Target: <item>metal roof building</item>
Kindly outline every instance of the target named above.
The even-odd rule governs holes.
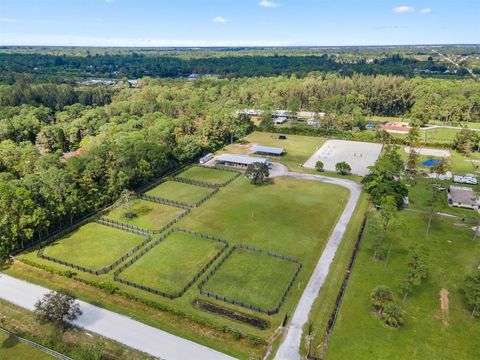
[[[251,164],[257,162],[263,163],[268,166],[269,164],[269,160],[265,158],[255,157],[250,156],[246,155],[226,154],[222,154],[215,159],[216,163],[222,165],[240,167],[246,167]]]
[[[282,155],[284,151],[284,149],[282,148],[265,146],[257,145],[253,145],[252,147],[252,151],[257,154],[273,155],[278,156]]]

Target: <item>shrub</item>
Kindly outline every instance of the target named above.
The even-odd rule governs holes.
[[[323,172],[324,170],[324,163],[321,161],[317,161],[315,165],[315,169],[320,172]]]
[[[393,293],[390,288],[384,285],[378,285],[372,292],[370,296],[371,302],[373,306],[377,312],[382,312],[382,311],[388,304],[393,303],[394,299],[393,297]]]
[[[382,312],[382,318],[386,325],[393,327],[399,327],[404,324],[404,320],[403,311],[401,307],[394,303],[390,303],[385,306],[385,307]]]
[[[335,167],[336,171],[342,175],[347,175],[351,174],[351,167],[348,163],[344,162],[340,162],[335,165]]]

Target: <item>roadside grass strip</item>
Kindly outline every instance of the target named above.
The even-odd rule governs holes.
[[[119,206],[112,208],[109,212],[104,215],[102,219],[107,219],[116,224],[125,224],[138,229],[143,230],[146,232],[158,232],[175,219],[184,215],[185,210],[174,206],[170,206],[136,198],[129,201]],[[128,231],[128,227],[121,229]]]
[[[151,236],[144,236],[124,231],[97,223],[92,222],[74,230],[61,238],[54,237],[45,246],[40,248],[37,253],[38,257],[66,266],[96,275],[104,274],[110,271],[121,263],[145,245],[151,240]]]
[[[163,201],[164,204],[185,208],[192,208],[197,207],[212,196],[218,191],[218,188],[213,189],[201,186],[175,181],[165,181],[145,193],[140,195],[141,198],[152,201]]]
[[[200,294],[222,301],[269,315],[274,314],[278,312],[302,267],[301,263],[295,259],[244,245],[239,244],[232,247],[222,259],[206,276],[199,285]]]
[[[173,176],[172,180],[205,187],[216,188],[226,186],[242,174],[243,173],[239,170],[222,167],[208,167],[196,165],[197,166],[192,166]]]
[[[227,241],[216,237],[184,229],[175,228],[170,230],[150,244],[135,256],[120,267],[114,274],[114,280],[138,289],[142,290],[171,299],[180,297],[205,273],[209,266],[213,264],[224,251],[228,245]]]

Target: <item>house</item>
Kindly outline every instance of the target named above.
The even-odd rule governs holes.
[[[380,125],[380,128],[390,133],[397,133],[406,134],[410,132],[411,128],[408,123],[402,122],[392,122],[394,123],[389,123],[382,125]]]
[[[477,195],[472,189],[468,187],[455,186],[451,185],[448,191],[448,202],[450,206],[457,207],[472,209],[478,211],[480,203]]]
[[[313,118],[323,118],[325,117],[325,113],[323,112],[319,112],[303,111],[299,111],[296,115],[300,118],[308,119]]]
[[[307,121],[307,125],[311,126],[316,127],[320,126],[320,121],[315,118],[311,117],[313,118],[308,119]]]
[[[197,80],[200,76],[200,75],[196,73],[193,73],[188,76],[188,80],[191,81]]]
[[[277,118],[273,118],[273,122],[278,125],[283,124],[287,121],[287,117],[279,117]]]
[[[291,113],[286,110],[277,110],[272,112],[272,117],[273,119],[280,118],[286,118],[287,120],[292,119],[296,119],[297,117],[297,115]]]
[[[262,115],[262,111],[261,110],[249,109],[242,109],[237,111],[237,115],[257,116],[261,116]]]
[[[284,149],[282,148],[265,146],[257,145],[253,145],[252,147],[252,151],[256,154],[262,155],[273,156],[280,156],[284,153]]]
[[[262,163],[268,166],[269,164],[269,160],[265,158],[255,157],[250,156],[246,155],[230,154],[222,154],[215,159],[216,164],[220,165],[236,167],[245,168],[249,165],[257,162]]]

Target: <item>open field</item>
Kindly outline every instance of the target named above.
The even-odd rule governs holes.
[[[298,266],[297,264],[268,255],[264,253],[258,253],[248,250],[237,248],[219,268],[203,287],[206,291],[268,310],[274,308],[279,302],[282,296],[293,276]]]
[[[287,166],[290,170],[297,171],[302,171],[301,165],[318,149],[325,142],[324,138],[308,136],[292,135],[288,135],[286,140],[278,140],[278,134],[261,132],[253,132],[244,138],[242,142],[230,145],[224,148],[221,152],[242,154],[246,154],[250,152],[250,148],[254,144],[284,148],[286,152],[282,157],[272,157],[271,161],[279,162]]]
[[[262,186],[253,186],[243,177],[239,177],[198,208],[194,209],[175,226],[225,238],[230,243],[240,243],[260,248],[299,259],[303,266],[279,313],[271,316],[262,315],[256,312],[202,296],[195,284],[180,298],[171,300],[113,281],[113,272],[97,276],[80,272],[76,276],[89,281],[110,283],[120,291],[157,303],[161,306],[176,312],[183,312],[193,319],[219,327],[227,326],[257,337],[266,341],[273,331],[283,320],[285,313],[290,313],[298,300],[302,290],[318,259],[333,227],[347,200],[348,191],[336,186],[311,181],[283,178],[277,178],[273,184]],[[224,334],[203,328],[197,331],[198,323],[179,319],[154,309],[146,312],[144,305],[108,294],[100,296],[96,290],[72,280],[43,272],[17,263],[5,272],[47,286],[70,287],[79,298],[133,317],[141,321],[214,348],[240,358],[246,358],[250,355],[262,355],[265,345],[253,345],[246,341],[236,341],[228,334]],[[203,299],[213,302],[220,306],[264,318],[270,322],[272,326],[265,330],[199,310],[192,305],[195,299]],[[67,267],[37,258],[35,251],[20,256],[27,260],[59,270],[71,270]]]
[[[55,358],[27,344],[23,343],[12,337],[5,335],[7,334],[0,333],[0,358],[4,360],[8,360],[29,359],[42,360],[53,359]]]
[[[157,197],[182,202],[190,205],[194,204],[199,201],[212,192],[212,189],[194,185],[192,185],[174,181],[165,181],[147,192],[146,194]]]
[[[149,230],[159,230],[184,211],[182,209],[171,206],[156,203],[140,199],[133,199],[115,208],[105,215],[106,218]],[[134,217],[129,217],[127,213],[134,213]]]
[[[432,222],[430,237],[424,237],[429,215],[405,210],[399,215],[397,226],[392,227],[387,236],[387,242],[394,241],[388,267],[384,266],[384,261],[373,260],[373,244],[377,231],[369,221],[366,231],[328,349],[327,359],[351,359],[353,354],[360,359],[477,359],[480,339],[471,335],[480,332],[480,322],[471,318],[461,289],[465,276],[477,269],[480,252],[480,243],[473,241],[472,222],[454,218],[435,216]],[[370,292],[378,285],[387,285],[394,291],[397,301],[405,311],[406,323],[401,329],[387,328],[373,313],[370,302]],[[404,304],[398,287],[407,270],[408,247],[414,243],[422,244],[427,248],[430,273],[428,279],[412,293]],[[449,306],[447,319],[442,313],[440,306],[440,292],[443,288],[448,290]],[[412,191],[411,196],[416,204],[419,195]]]
[[[133,264],[120,273],[120,278],[145,286],[168,293],[174,293],[180,291],[224,246],[223,244],[203,238],[181,232],[174,232],[167,237]]]
[[[198,166],[193,166],[177,175],[177,177],[189,179],[202,181],[213,184],[218,185],[223,185],[229,180],[236,176],[236,173],[232,172],[209,168]]]
[[[95,223],[88,223],[59,240],[54,242],[45,248],[44,254],[51,257],[95,270],[111,264],[134,247],[143,241],[145,238],[131,233]]]

